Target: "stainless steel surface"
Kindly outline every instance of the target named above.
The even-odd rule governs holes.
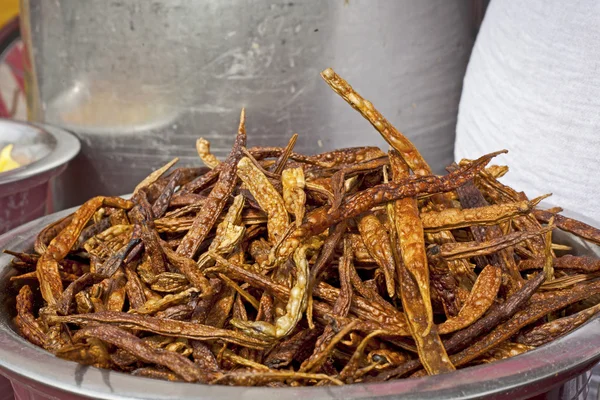
[[[0,183],[5,182],[11,179],[20,179],[19,176],[25,172],[29,173],[32,169],[27,169],[31,164],[41,160],[52,152],[56,147],[56,139],[47,132],[29,124],[22,123],[12,120],[0,118],[0,149],[12,144],[11,157],[20,164],[19,168],[3,172],[0,172]]]
[[[318,73],[331,65],[413,140],[437,172],[451,162],[458,102],[464,73],[472,45],[471,2],[460,0],[251,0],[110,0],[22,0],[23,35],[33,67],[28,76],[30,118],[69,128],[82,140],[82,151],[58,182],[63,197],[56,199],[58,207],[79,204],[93,195],[128,193],[144,176],[176,155],[182,157],[182,165],[198,164],[194,144],[199,135],[211,140],[216,153],[223,157],[232,143],[241,107],[247,107],[249,145],[285,145],[292,133],[300,133],[296,148],[301,152],[314,153],[335,148],[369,144],[387,147],[373,128],[326,86]]]
[[[15,160],[22,163],[21,167],[0,174],[0,234],[54,210],[49,191],[49,183],[52,178],[58,176],[65,168],[67,163],[78,153],[80,148],[79,141],[71,134],[61,129],[41,124],[33,125],[10,120],[0,119],[0,148],[9,143],[14,143],[13,153]]]
[[[404,399],[472,399],[486,397],[516,399],[546,394],[544,398],[561,399],[578,398],[579,390],[585,390],[589,375],[580,376],[594,365],[600,357],[600,319],[596,318],[565,337],[525,354],[500,362],[469,368],[448,374],[425,378],[400,380],[379,384],[361,384],[338,387],[291,388],[282,389],[209,386],[162,381],[130,376],[125,374],[83,366],[57,358],[23,339],[13,329],[14,302],[7,279],[15,272],[9,266],[11,257],[0,254],[0,366],[2,373],[15,382],[15,387],[23,393],[32,393],[40,399],[78,399],[84,396],[100,399],[230,399],[234,398],[263,400],[287,398],[338,399],[394,399],[400,396]],[[31,248],[36,233],[44,226],[74,210],[68,210],[31,222],[0,237],[0,249],[27,250]],[[563,234],[563,242],[574,244],[583,254],[599,250]]]

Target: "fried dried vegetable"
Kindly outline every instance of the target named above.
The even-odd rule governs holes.
[[[14,258],[10,287],[16,309],[14,326],[25,339],[63,359],[149,378],[210,384],[278,387],[338,385],[437,374],[517,356],[570,333],[600,313],[600,258],[575,253],[554,234],[558,228],[594,245],[600,243],[599,229],[559,214],[562,209],[539,210],[538,205],[546,196],[531,199],[499,181],[509,168],[486,165],[504,150],[448,166],[447,175],[435,175],[416,147],[369,102],[330,68],[321,73],[328,85],[366,119],[392,148],[387,152],[375,147],[344,148],[310,156],[293,151],[299,135],[293,134],[286,147],[247,147],[244,110],[228,158],[217,158],[206,139],[196,140],[197,166],[174,168],[177,158],[154,171],[134,188],[132,198],[94,197],[72,214],[40,230],[32,249],[2,249]]]

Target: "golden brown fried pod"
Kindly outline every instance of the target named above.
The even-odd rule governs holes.
[[[130,352],[142,360],[167,367],[187,381],[192,382],[205,380],[203,371],[188,359],[182,356],[172,352],[162,350],[154,349],[140,339],[124,330],[114,326],[102,325],[86,327],[77,332],[75,338],[80,339],[89,337],[96,338]]]
[[[224,207],[228,197],[232,192],[236,183],[237,171],[237,165],[243,154],[242,150],[246,143],[245,120],[245,110],[242,109],[237,136],[232,150],[228,158],[225,162],[219,174],[219,179],[204,202],[203,208],[196,216],[192,225],[180,244],[177,249],[177,254],[188,257],[193,257],[213,226]]]
[[[257,321],[249,322],[236,319],[230,320],[231,324],[241,329],[245,332],[251,335],[266,339],[281,338],[289,335],[296,326],[302,317],[307,305],[307,290],[309,269],[308,265],[307,254],[308,250],[317,250],[322,245],[322,241],[315,237],[311,242],[304,245],[297,249],[294,254],[294,259],[296,275],[296,279],[294,285],[291,289],[286,308],[286,313],[275,320],[275,324],[271,324],[263,321]]]
[[[381,134],[384,139],[395,149],[401,154],[404,160],[414,172],[417,175],[426,175],[431,174],[431,169],[413,144],[382,116],[375,108],[371,102],[363,98],[342,78],[338,75],[330,68],[321,72],[322,77],[333,90],[355,109],[361,113]]]
[[[538,301],[532,301],[530,305],[523,310],[518,312],[508,321],[498,326],[489,334],[481,338],[468,348],[451,356],[453,363],[458,366],[466,364],[510,337],[515,334],[518,330],[548,314],[561,309],[569,305],[600,292],[600,281],[591,282],[577,285],[572,288],[560,291],[556,291],[553,295]]]
[[[458,208],[447,209],[437,212],[425,212],[420,215],[425,232],[436,232],[442,230],[458,229],[468,227],[475,225],[495,225],[499,223],[510,219],[516,216],[530,213],[537,204],[542,200],[548,196],[541,196],[531,201],[527,200],[519,202],[492,205],[483,207],[464,209],[456,209]]]
[[[498,237],[484,242],[464,242],[443,244],[434,250],[434,254],[438,254],[446,260],[454,260],[463,258],[467,258],[495,253],[497,251],[516,244],[533,237],[542,235],[550,231],[556,227],[549,226],[534,232],[513,232],[507,235]]]
[[[580,326],[596,315],[600,312],[600,303],[574,314],[560,318],[535,327],[528,331],[521,334],[517,337],[516,341],[524,345],[537,347],[556,339],[566,334]]]
[[[582,222],[564,216],[541,210],[534,210],[533,215],[534,213],[535,218],[542,222],[548,223],[553,216],[556,227],[564,231],[569,232],[586,240],[596,244],[600,245],[600,230]]]
[[[433,325],[433,316],[429,283],[429,270],[425,248],[423,228],[420,219],[416,199],[410,198],[405,198],[396,201],[394,204],[395,224],[396,233],[398,238],[399,251],[402,258],[402,263],[416,282],[424,308],[427,325],[423,331],[418,332],[418,335],[426,336]],[[389,156],[393,179],[397,181],[409,175],[408,165],[405,163],[397,152],[391,150]]]
[[[274,244],[283,236],[287,229],[289,224],[289,219],[284,202],[280,195],[262,172],[253,164],[249,158],[245,157],[239,160],[237,174],[257,201],[263,211],[267,212],[267,229],[269,236],[269,241]]]
[[[47,339],[46,335],[41,326],[35,319],[32,313],[33,311],[33,293],[28,285],[24,285],[20,290],[17,296],[16,301],[17,315],[14,321],[22,335],[31,342],[39,346],[44,347]]]
[[[489,351],[481,357],[474,361],[477,363],[489,363],[516,356],[524,353],[533,349],[533,346],[517,343],[506,341],[494,348]]]
[[[381,268],[385,277],[387,292],[390,297],[394,297],[395,293],[395,282],[396,268],[392,251],[390,239],[384,226],[374,214],[367,214],[359,219],[358,227],[362,240],[366,246],[369,253]]]
[[[208,250],[225,256],[232,252],[242,239],[246,230],[241,223],[241,219],[242,211],[245,203],[243,195],[237,195],[234,199],[227,212],[223,220],[217,227],[215,235],[208,249]],[[212,264],[208,252],[201,255],[198,261],[198,268],[201,270]]]
[[[397,267],[402,303],[406,313],[409,327],[416,344],[420,359],[428,373],[432,375],[451,371],[455,369],[448,356],[436,328],[433,324],[433,315],[431,305],[427,259],[424,246],[422,226],[418,214],[416,199],[406,198],[394,202],[394,221],[398,243],[402,259],[398,256]],[[393,180],[397,181],[408,174],[408,167],[395,151],[389,152]]]
[[[210,168],[213,169],[218,166],[220,162],[217,157],[212,154],[210,150],[210,142],[203,138],[199,138],[196,142],[196,148],[198,155],[205,165]]]
[[[51,241],[46,250],[41,256],[37,263],[36,270],[40,284],[40,290],[45,301],[50,305],[54,305],[62,293],[63,289],[62,283],[60,277],[58,261],[63,260],[76,242],[79,235],[87,223],[98,209],[103,206],[107,206],[126,209],[133,208],[132,202],[120,198],[106,197],[95,197],[87,202],[76,211],[69,224]]]
[[[465,328],[480,318],[489,308],[493,304],[501,284],[501,272],[499,268],[488,265],[480,273],[466,302],[456,317],[450,318],[438,326],[439,334],[446,334]]]
[[[269,262],[274,264],[284,262],[300,244],[308,237],[321,233],[329,227],[346,219],[354,217],[378,205],[388,202],[421,194],[445,192],[452,190],[463,184],[484,167],[491,158],[506,151],[501,151],[483,156],[468,166],[442,177],[434,176],[426,176],[422,177],[410,176],[398,181],[378,185],[346,197],[338,209],[330,213],[328,207],[321,207],[309,214],[301,226],[287,234],[279,246],[274,247],[273,253],[270,257]]]
[[[287,211],[295,216],[295,222],[296,226],[300,226],[304,218],[306,198],[306,194],[304,190],[306,184],[303,169],[301,168],[289,168],[283,170],[281,177],[283,188],[283,198]]]

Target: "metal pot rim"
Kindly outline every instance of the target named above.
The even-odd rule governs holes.
[[[7,123],[29,127],[30,129],[41,130],[50,135],[55,139],[56,143],[51,152],[42,158],[32,163],[16,169],[0,174],[0,186],[17,181],[24,180],[43,173],[57,168],[65,164],[77,155],[80,151],[81,145],[78,139],[72,134],[65,130],[49,125],[38,123],[28,123],[20,121],[8,120],[1,120]]]
[[[532,351],[503,361],[462,369],[452,373],[415,379],[404,379],[382,383],[358,384],[335,387],[286,388],[240,387],[214,386],[165,381],[136,377],[123,373],[83,366],[76,363],[60,359],[22,338],[10,327],[11,321],[5,311],[0,316],[0,366],[10,377],[14,374],[41,384],[71,393],[99,399],[170,399],[175,398],[186,400],[205,398],[224,399],[237,398],[266,400],[284,397],[294,398],[304,396],[314,399],[364,399],[368,398],[391,399],[401,395],[407,399],[466,399],[492,395],[513,398],[524,395],[531,396],[547,391],[553,386],[572,378],[590,368],[600,357],[600,318],[595,318],[568,335]],[[24,250],[31,245],[39,229],[47,224],[73,212],[75,207],[31,222],[0,236],[0,249]],[[12,257],[0,253],[0,283],[4,289],[7,277],[12,273],[8,266]],[[6,305],[6,290],[0,290],[0,301]],[[571,236],[569,240],[581,248],[583,242]]]

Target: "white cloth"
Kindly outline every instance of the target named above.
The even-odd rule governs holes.
[[[464,82],[458,117],[455,158],[474,158],[484,153],[505,148],[510,154],[496,158],[495,162],[508,165],[510,170],[502,181],[531,197],[550,192],[554,195],[542,204],[563,207],[568,215],[581,218],[596,226],[600,226],[600,54],[600,1],[529,0],[525,1],[493,0],[488,9],[471,56]]]

